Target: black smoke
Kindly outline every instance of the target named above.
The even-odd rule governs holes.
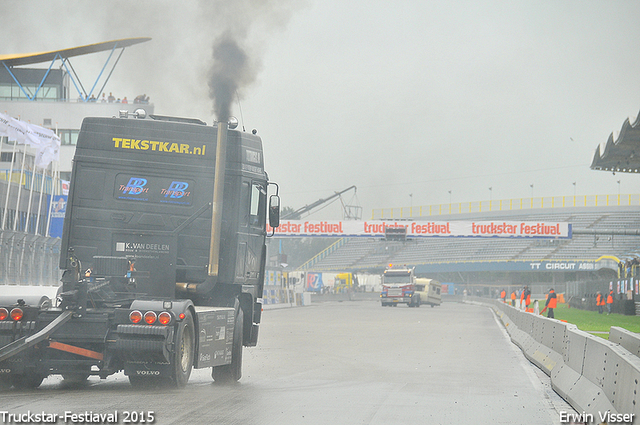
[[[239,96],[238,90],[252,83],[256,77],[255,66],[252,65],[248,55],[235,38],[229,33],[225,33],[214,43],[213,52],[213,63],[209,79],[209,85],[210,95],[214,102],[214,112],[218,121],[222,122],[226,122],[231,115],[231,107],[236,97]]]

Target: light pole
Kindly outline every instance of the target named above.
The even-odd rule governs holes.
[[[413,194],[411,193],[409,194],[410,200],[410,215],[412,218],[412,198]]]

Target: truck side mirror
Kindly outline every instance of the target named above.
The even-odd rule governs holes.
[[[280,219],[280,199],[278,195],[271,195],[269,199],[269,225],[273,228],[279,227]]]

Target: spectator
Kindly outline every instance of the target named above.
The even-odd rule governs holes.
[[[126,95],[122,100],[123,105],[124,104],[127,104],[128,102]]]
[[[105,93],[102,93],[101,102],[102,103],[106,103],[107,101]]]
[[[134,103],[149,103],[149,97],[145,94],[137,96],[134,100]]]
[[[557,306],[557,297],[553,288],[549,290],[549,295],[548,293],[546,303],[545,305],[545,309],[548,309],[548,313],[547,317],[550,318],[554,318],[554,310]]]
[[[597,292],[596,300],[596,304],[598,308],[598,313],[601,314],[603,313],[603,308],[605,304],[605,300],[604,297],[600,291]]]
[[[612,310],[613,298],[613,288],[609,293],[607,297],[606,304],[608,313],[607,313],[608,315],[611,314]]]
[[[115,97],[113,95],[111,91],[108,97],[108,101],[109,103],[113,103],[115,101]]]
[[[95,95],[92,94],[90,98],[89,97],[89,102],[96,102],[97,100],[95,96]]]

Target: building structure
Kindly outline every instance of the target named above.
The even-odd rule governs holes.
[[[128,114],[143,106],[147,114],[153,114],[154,108],[146,96],[135,96],[132,103],[122,103],[102,95],[125,48],[151,40],[147,38],[130,38],[46,52],[5,55],[0,55],[0,113],[22,122],[52,130],[60,137],[59,158],[45,168],[36,167],[36,149],[25,144],[18,144],[6,137],[0,137],[0,284],[42,284],[57,285],[59,280],[57,266],[59,255],[59,239],[48,237],[60,232],[66,204],[65,182],[70,180],[75,146],[83,119],[88,116],[119,116],[123,110]],[[72,58],[82,57],[99,52],[109,52],[107,60],[94,80],[81,79],[71,62]]]

